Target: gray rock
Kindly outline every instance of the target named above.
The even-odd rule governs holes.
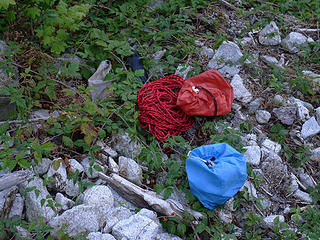
[[[289,97],[287,103],[290,105],[297,105],[295,104],[300,103],[310,111],[313,111],[314,109],[313,105],[309,103],[293,97]]]
[[[71,179],[66,181],[65,193],[69,196],[71,197],[75,197],[79,195],[80,194],[80,190],[78,182],[76,182],[75,185],[73,179]]]
[[[304,122],[308,119],[310,118],[309,112],[308,108],[307,108],[303,105],[301,101],[297,101],[295,104],[297,108],[297,114],[299,119]]]
[[[320,74],[317,74],[311,71],[305,71],[307,70],[303,71],[302,71],[305,76],[306,76],[313,81],[313,83],[320,85]]]
[[[310,196],[310,194],[309,194],[298,189],[299,190],[296,190],[294,194],[292,195],[296,198],[304,202],[308,203],[312,203],[312,198]]]
[[[138,208],[137,206],[130,202],[130,200],[125,199],[121,196],[119,195],[117,191],[116,191],[111,187],[109,186],[110,189],[114,197],[114,207],[125,207],[132,210],[137,210]]]
[[[25,182],[19,185],[19,190],[22,196],[25,193],[25,200],[26,212],[26,216],[29,221],[33,221],[40,222],[37,216],[41,216],[45,222],[48,222],[51,218],[55,216],[54,212],[50,207],[46,207],[46,202],[42,207],[41,200],[42,199],[46,199],[47,196],[50,195],[43,183],[42,179],[37,177],[33,177],[35,178],[29,182]],[[25,192],[26,189],[27,188],[33,188],[31,187],[35,187],[36,191],[31,191],[26,193]]]
[[[264,99],[260,97],[257,98],[251,102],[250,102],[248,110],[249,115],[250,114],[255,114],[256,112],[260,107]]]
[[[195,40],[194,43],[196,46],[200,47],[204,46],[204,43],[198,40]]]
[[[277,118],[278,119],[284,124],[287,125],[292,125],[295,119],[296,114],[297,110],[297,108],[295,107],[282,107],[278,108],[274,108],[273,111],[273,112]]]
[[[114,198],[112,193],[109,187],[101,185],[96,185],[86,190],[83,194],[83,204],[95,206],[100,206],[100,205],[112,207],[114,206]]]
[[[127,219],[134,215],[128,208],[122,207],[118,207],[116,208],[112,208],[111,210],[106,217],[106,224],[103,230],[104,233],[108,233],[112,231],[112,227],[117,223],[120,221]]]
[[[300,51],[301,51],[301,47],[306,46],[307,46],[307,36],[306,38],[303,34],[295,32],[291,32],[287,37],[282,40],[281,45],[283,47],[289,51],[291,53],[296,53]]]
[[[298,168],[297,170],[300,182],[306,187],[315,187],[315,186],[309,174],[305,172],[303,168]]]
[[[320,107],[319,107],[315,109],[316,113],[315,115],[318,123],[320,126]]]
[[[224,209],[229,211],[233,212],[237,209],[234,208],[234,197],[231,198],[225,202]]]
[[[208,64],[207,68],[210,69],[219,69],[219,72],[223,75],[227,77],[231,77],[239,73],[240,69],[239,69],[242,65],[241,58],[243,55],[240,49],[237,44],[228,41],[224,41],[221,45],[216,51],[213,57]]]
[[[119,239],[125,238],[129,240],[137,240],[135,239],[144,240],[151,240],[155,239],[161,227],[151,219],[147,217],[138,215],[136,214],[127,219],[122,220],[112,227],[112,235]]]
[[[124,177],[130,181],[139,185],[143,184],[142,183],[142,171],[140,166],[132,159],[121,156],[120,156],[118,160],[119,166],[119,171]]]
[[[232,110],[236,111],[240,111],[242,107],[241,105],[233,102],[232,105]]]
[[[222,209],[222,211],[221,209],[218,213],[218,216],[222,222],[226,223],[227,224],[231,224],[232,222],[232,213],[230,211]]]
[[[274,66],[278,64],[279,61],[274,57],[272,56],[267,55],[263,55],[262,57],[261,55],[261,60],[265,63],[270,66]]]
[[[51,111],[44,109],[43,109],[39,109],[41,110],[34,111],[31,116],[31,119],[37,119],[48,120],[50,118],[58,118],[60,115],[58,111],[49,112]]]
[[[259,36],[259,40],[260,44],[265,45],[273,45],[271,46],[277,45],[281,43],[281,38],[279,29],[274,21],[271,21],[270,24],[267,25],[260,31]]]
[[[52,163],[49,168],[47,175],[50,177],[54,178],[54,181],[48,181],[48,187],[59,191],[65,191],[67,179],[67,175],[66,168],[65,164],[61,162],[63,160],[60,158],[52,160]],[[58,169],[55,169],[56,165],[55,167],[56,164],[59,166]],[[58,161],[59,163],[58,165],[57,163]]]
[[[243,103],[247,103],[251,101],[252,97],[252,94],[247,90],[243,84],[243,80],[237,73],[233,78],[231,82],[231,84],[234,90],[234,98],[238,100]]]
[[[244,138],[243,136],[243,140],[246,144],[245,145],[249,146],[253,146],[257,145],[257,138],[256,134],[247,134]]]
[[[17,226],[15,227],[17,231],[16,234],[16,238],[14,239],[17,239],[17,236],[20,240],[22,238],[24,240],[32,240],[34,239],[32,235],[27,229],[21,227],[21,226]]]
[[[95,165],[96,166],[102,169],[102,172],[104,172],[104,167],[97,163],[97,160],[91,167],[90,164],[91,160],[92,162],[92,158],[90,157],[85,157],[81,162],[82,165],[84,169],[85,174],[90,178],[96,178],[98,177],[98,173],[99,171],[95,169]]]
[[[297,177],[292,173],[290,174],[290,178],[291,182],[290,180],[289,190],[290,192],[294,192],[299,189],[299,186],[297,181]]]
[[[212,48],[209,48],[204,46],[204,48],[203,46],[200,52],[200,56],[204,57],[205,58],[212,59],[213,55],[214,57],[214,52]]]
[[[182,240],[180,237],[172,235],[168,233],[160,233],[159,235],[158,233],[155,239],[156,240]]]
[[[275,95],[274,98],[274,104],[278,105],[279,106],[283,105],[284,104],[284,100],[282,96],[278,95]]]
[[[48,170],[50,165],[52,162],[52,160],[48,158],[42,158],[42,161],[37,163],[38,164],[34,163],[33,164],[33,171],[37,174],[41,175],[45,174]]]
[[[74,172],[79,171],[77,172],[82,173],[84,170],[83,166],[75,159],[69,159],[69,161],[70,169]]]
[[[164,49],[162,50],[160,50],[153,54],[152,56],[154,61],[155,61],[159,62],[166,52],[168,50]]]
[[[259,110],[256,112],[256,116],[255,114],[257,122],[261,124],[265,124],[268,123],[269,119],[270,121],[271,115],[268,111],[263,110]]]
[[[273,153],[279,154],[279,153],[281,150],[281,145],[267,138],[268,139],[266,139],[262,142],[261,147],[262,151],[267,154],[270,152],[275,152]]]
[[[88,234],[87,239],[90,240],[117,240],[110,234],[103,234],[99,232],[92,232]]]
[[[247,149],[247,150],[244,154],[244,156],[246,160],[246,162],[251,164],[255,166],[259,165],[260,164],[261,154],[261,150],[259,146],[247,146],[243,148]]]
[[[157,217],[157,213],[148,209],[144,208],[142,209],[135,215],[140,216],[144,216],[154,221],[158,224],[160,224],[159,219]]]
[[[77,235],[88,232],[97,232],[104,227],[105,220],[107,215],[110,210],[109,207],[103,206],[95,206],[79,205],[65,211],[62,215],[57,216],[50,220],[49,226],[53,227],[52,234],[57,237],[58,233],[58,230],[62,228],[62,226],[66,225],[64,232],[71,237]]]
[[[250,181],[246,180],[245,184],[243,185],[239,191],[245,191],[246,188],[249,194],[249,199],[253,199],[258,197],[257,195],[257,191],[254,185],[254,183],[253,185]]]
[[[8,52],[8,46],[4,41],[0,40],[0,55],[3,55],[7,50]]]
[[[113,137],[113,143],[112,148],[123,156],[133,159],[135,159],[140,153],[140,143],[131,139],[128,133],[121,134],[119,133]]]
[[[315,118],[316,117],[312,117],[303,124],[301,132],[301,136],[305,139],[309,137],[311,137],[319,133],[320,131],[320,127]]]
[[[10,212],[8,216],[10,218],[15,218],[22,219],[22,214],[24,205],[24,201],[19,193],[18,192],[15,196]],[[13,191],[17,189],[16,185],[15,187],[14,185],[13,187],[0,191],[0,213],[2,213],[4,204],[6,199],[6,197],[10,191]]]
[[[266,198],[262,198],[264,199],[260,200],[261,205],[263,209],[263,210],[267,210],[268,209],[272,206],[272,202],[268,199]]]
[[[62,206],[58,208],[64,210],[66,210],[72,208],[74,206],[75,202],[70,199],[66,198],[63,194],[59,193],[57,193],[55,199],[56,203],[60,204]]]
[[[192,66],[184,65],[179,65],[176,70],[175,74],[176,74],[180,75],[183,79],[187,79],[189,77],[187,77],[189,72],[193,70],[193,67]]]
[[[0,121],[5,121],[11,118],[8,116],[12,115],[10,114],[16,111],[16,104],[14,103],[10,103],[10,97],[8,97],[0,96]],[[0,86],[2,85],[3,79],[3,75],[2,77],[3,71],[2,73],[0,68]],[[1,63],[1,59],[0,57],[0,61]]]
[[[316,161],[320,161],[320,147],[317,148],[312,150],[311,149],[311,154],[310,159]]]
[[[246,46],[250,46],[250,45],[254,44],[254,41],[252,37],[244,37],[244,38],[240,40],[240,45],[244,47]]]
[[[114,158],[118,156],[118,153],[110,147],[104,143],[100,142],[102,141],[97,141],[97,143],[96,144],[101,147],[101,150],[103,154],[111,157]]]
[[[274,226],[274,221],[277,217],[279,220],[279,222],[284,222],[285,218],[284,220],[284,216],[280,215],[272,215],[268,216],[263,219],[267,226],[271,228],[275,227]]]

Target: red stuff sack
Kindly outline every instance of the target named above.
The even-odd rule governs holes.
[[[186,114],[191,115],[211,116],[224,115],[230,112],[231,110],[233,99],[233,88],[228,81],[224,79],[222,75],[215,69],[211,69],[197,76],[191,78],[185,81],[178,95],[177,104]]]

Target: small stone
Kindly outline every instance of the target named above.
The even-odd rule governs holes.
[[[160,226],[148,217],[138,215],[134,215],[127,219],[122,220],[117,223],[117,224],[113,226],[112,231],[112,235],[116,237],[117,239],[121,239],[125,238],[131,240],[137,239],[144,240],[148,240],[155,239],[160,229]]]
[[[311,195],[298,189],[297,191],[292,195],[296,198],[302,201],[302,202],[311,203],[312,203],[312,198],[309,196]]]
[[[230,212],[226,210],[222,210],[218,212],[218,216],[223,222],[227,224],[231,224],[232,222],[232,216],[231,212]]]
[[[255,114],[258,109],[259,109],[261,105],[264,100],[263,98],[259,97],[257,98],[251,102],[250,102],[248,110],[249,115],[250,114]]]
[[[320,161],[320,147],[317,148],[312,150],[311,149],[311,154],[310,159],[316,161]]]
[[[224,208],[225,210],[229,210],[229,211],[233,212],[237,209],[234,208],[234,197],[231,198],[225,202]]]
[[[267,55],[263,55],[261,58],[263,62],[270,66],[274,66],[278,64],[278,61],[275,57]]]
[[[140,144],[136,141],[131,139],[128,133],[124,133],[124,134],[119,133],[115,135],[114,134],[112,141],[113,143],[112,148],[123,156],[127,157],[128,158],[135,159],[140,153]]]
[[[240,111],[242,107],[241,105],[233,102],[232,105],[232,110],[236,111]]]
[[[157,235],[155,239],[156,240],[182,240],[180,237],[172,235],[168,233],[164,233],[166,232],[158,234]]]
[[[97,141],[97,145],[101,147],[101,150],[103,154],[111,157],[114,158],[118,156],[118,153],[110,147],[107,145],[101,142],[102,141]]]
[[[308,119],[310,118],[309,111],[302,103],[303,102],[296,102],[295,104],[297,108],[297,114],[299,119],[304,122]]]
[[[297,108],[295,107],[282,107],[278,108],[274,108],[273,111],[273,112],[275,115],[281,122],[282,123],[286,125],[292,125],[295,119],[296,114],[297,110]]]
[[[309,137],[311,137],[319,133],[320,131],[320,127],[315,118],[316,117],[312,117],[303,124],[301,132],[301,136],[305,139]]]
[[[241,59],[243,55],[238,45],[233,42],[225,41],[224,41],[216,51],[213,57],[208,64],[207,68],[210,69],[219,69],[219,72],[223,75],[227,77],[231,77],[239,73],[240,69],[239,69],[242,65]]]
[[[91,157],[87,157],[83,159],[81,163],[84,169],[84,171],[89,178],[97,178],[98,176],[98,172],[100,172],[96,170],[95,167],[96,166],[101,169],[102,169],[102,172],[104,172],[104,167],[99,164],[95,161],[94,165],[92,166],[90,166],[90,161],[91,163],[92,159]]]
[[[260,31],[259,36],[259,40],[260,44],[265,45],[272,45],[272,46],[280,44],[281,42],[280,32],[279,29],[274,21],[271,21],[270,24],[267,25]]]
[[[33,164],[33,171],[37,174],[41,175],[45,174],[48,170],[50,165],[52,162],[52,160],[48,158],[42,158],[42,161],[37,163],[37,165],[34,161]]]
[[[111,191],[107,186],[101,185],[96,185],[86,190],[83,194],[83,204],[95,206],[100,206],[100,205],[112,207],[114,206],[114,199],[113,195]]]
[[[249,163],[253,165],[256,166],[260,164],[261,154],[261,150],[259,146],[248,146],[243,148],[247,149],[247,150],[244,154],[244,156],[248,164]]]
[[[262,198],[264,199],[260,200],[261,205],[263,209],[263,210],[267,210],[268,209],[272,206],[272,202],[268,199],[266,198]]]
[[[257,145],[257,138],[256,134],[248,134],[244,137],[244,141],[245,141],[247,146],[253,146]]]
[[[264,221],[268,227],[273,228],[274,226],[274,221],[277,217],[279,220],[279,222],[284,222],[285,218],[284,220],[284,216],[280,215],[271,215],[266,217],[265,216]]]
[[[315,186],[309,174],[305,172],[303,168],[298,168],[297,170],[300,182],[306,187],[315,187]]]
[[[311,71],[305,71],[307,70],[301,72],[306,76],[312,81],[313,81],[314,84],[316,84],[320,85],[320,74],[317,74]]]
[[[113,226],[120,221],[127,219],[134,215],[128,208],[122,207],[112,208],[111,210],[106,217],[106,224],[103,230],[104,233],[108,233],[111,232]]]
[[[212,48],[209,48],[204,46],[204,48],[203,46],[200,52],[200,56],[210,59],[214,56],[214,52]]]
[[[258,123],[263,124],[264,124],[268,123],[269,119],[270,121],[271,115],[268,111],[262,110],[258,110],[256,113],[256,118]]]
[[[204,43],[198,40],[195,40],[194,43],[196,46],[200,47],[204,46]]]
[[[294,192],[299,189],[299,186],[297,180],[297,178],[292,172],[290,176],[291,181],[289,186],[289,190],[290,192]]]
[[[162,50],[160,50],[153,54],[152,56],[154,61],[155,61],[159,62],[166,52],[168,50],[164,49]]]
[[[99,232],[92,232],[88,234],[87,239],[90,240],[117,240],[110,234],[103,234]]]
[[[9,219],[13,218],[22,219],[22,214],[24,205],[24,201],[19,193],[17,193],[14,198],[12,206],[8,216]],[[0,191],[0,213],[4,212],[3,211],[3,207],[7,196],[9,192],[13,191],[17,191],[17,187],[15,186],[13,186],[13,187],[5,189],[6,190]]]
[[[252,199],[259,197],[257,196],[257,192],[255,187],[254,184],[253,184],[247,180],[246,181],[244,185],[243,185],[239,191],[245,191],[245,188],[247,188],[249,194],[249,198]]]
[[[22,226],[17,226],[15,227],[17,231],[16,236],[15,240],[16,239],[31,240],[35,239],[33,238],[31,233],[26,229],[21,227]],[[27,229],[27,226],[26,227]]]
[[[64,233],[68,234],[70,237],[84,233],[89,232],[97,232],[104,227],[105,221],[107,215],[110,210],[110,208],[106,206],[99,206],[78,205],[66,211],[62,214],[51,219],[48,225],[53,227],[52,234],[56,237],[58,236],[58,232],[63,226],[67,226],[64,229]]]
[[[278,95],[275,95],[274,98],[274,103],[279,106],[280,106],[284,104],[284,100],[282,96]]]
[[[247,90],[243,84],[243,80],[237,73],[233,78],[231,82],[231,84],[234,90],[234,98],[244,103],[246,103],[250,102],[252,98],[252,94]]]
[[[244,47],[247,46],[254,44],[254,41],[252,37],[244,37],[244,38],[240,40],[240,45]]]
[[[319,107],[315,109],[316,113],[315,116],[316,114],[316,118],[319,125],[320,125],[320,107]]]
[[[31,119],[37,119],[48,120],[50,118],[58,118],[60,115],[58,111],[54,111],[52,112],[48,110],[44,109],[39,109],[41,110],[34,111],[31,116]]]
[[[180,75],[183,79],[187,79],[188,73],[193,70],[193,67],[191,66],[183,65],[179,65],[176,70],[175,74]]]
[[[42,205],[41,203],[41,199],[47,199],[47,196],[50,195],[46,188],[43,184],[43,180],[41,178],[35,177],[34,178],[34,179],[29,182],[25,182],[19,185],[19,190],[21,194],[25,196],[26,215],[28,220],[31,222],[32,221],[40,222],[38,216],[42,216],[44,221],[46,222],[50,220],[51,218],[55,216],[55,214],[51,207],[47,207],[46,204]],[[34,187],[37,189],[37,196],[35,192],[36,191],[32,191],[25,193],[26,188],[31,188]]]
[[[80,190],[78,182],[76,182],[75,185],[73,179],[69,179],[71,180],[67,180],[66,184],[65,191],[66,194],[71,197],[75,197],[79,195],[80,194]]]
[[[124,175],[124,177],[130,181],[139,185],[143,184],[142,183],[142,171],[140,166],[132,159],[121,156],[120,156],[118,160],[119,164],[119,172]]]
[[[79,173],[82,173],[84,170],[83,166],[75,159],[69,159],[69,164],[72,171],[75,172],[78,170]]]
[[[67,176],[66,167],[61,158],[58,158],[53,160],[49,168],[47,175],[50,177],[54,178],[54,181],[48,181],[48,187],[54,189],[58,191],[65,191],[66,184],[67,180]],[[57,169],[55,168],[58,167]]]
[[[55,199],[55,201],[61,205],[62,206],[58,208],[62,208],[60,209],[65,210],[72,208],[74,206],[75,202],[67,198],[62,194],[61,193],[57,193]]]
[[[279,154],[281,150],[281,145],[268,139],[265,139],[262,143],[261,147],[263,151],[267,153],[272,152],[277,153],[275,154]]]
[[[289,51],[291,53],[296,53],[300,51],[301,51],[303,46],[307,47],[307,36],[306,38],[303,34],[295,32],[291,32],[287,37],[282,40],[281,45],[283,47]]]

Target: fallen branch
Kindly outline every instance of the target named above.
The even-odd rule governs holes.
[[[197,219],[203,218],[203,215],[200,213],[192,210],[171,199],[164,200],[158,195],[155,192],[144,189],[140,187],[125,179],[117,174],[113,173],[109,176],[107,176],[99,171],[99,177],[104,180],[115,190],[123,197],[137,206],[142,208],[146,208],[151,209],[162,215],[169,216],[177,216],[182,217],[182,212],[187,211]]]
[[[12,208],[14,200],[15,200],[17,192],[18,192],[18,188],[16,187],[12,189],[6,194],[6,195],[1,215],[1,219],[3,220],[8,218]]]
[[[33,176],[33,172],[29,170],[21,170],[19,171],[18,171],[2,175],[1,177],[0,175],[0,191],[3,191],[1,190],[6,189],[19,184],[26,181],[32,177]]]

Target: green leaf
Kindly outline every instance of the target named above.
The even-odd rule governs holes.
[[[94,165],[93,167],[96,171],[103,172],[103,168],[102,170],[101,166],[97,165]]]
[[[140,70],[137,70],[136,69],[135,74],[137,77],[144,76],[144,69],[138,69]]]
[[[0,9],[5,9],[5,10],[9,8],[10,5],[14,5],[16,4],[15,0],[1,0],[0,3]]]
[[[171,187],[167,187],[166,189],[165,187],[164,194],[164,199],[168,199],[171,195],[173,192],[173,188]]]
[[[202,223],[200,223],[196,226],[195,231],[197,233],[202,233],[205,229],[205,225]]]
[[[30,162],[25,159],[21,159],[20,161],[19,159],[18,165],[22,167],[22,168],[29,169],[30,169]]]
[[[178,224],[177,229],[177,230],[179,234],[180,235],[184,236],[186,231],[186,225],[184,224]]]
[[[92,115],[98,112],[98,108],[96,104],[89,100],[88,99],[85,103],[84,108],[84,110],[88,113]]]
[[[106,131],[102,129],[100,129],[98,133],[98,136],[102,139],[106,137]]]
[[[41,145],[41,149],[44,151],[50,151],[56,148],[57,147],[54,143],[50,142],[47,142]]]
[[[62,139],[63,143],[66,147],[73,148],[74,146],[74,144],[71,138],[67,136],[63,136]]]
[[[42,207],[43,207],[46,201],[46,199],[42,199],[40,200],[41,206]]]
[[[154,191],[158,194],[159,194],[163,191],[164,187],[164,185],[163,184],[159,184],[155,186]]]
[[[58,160],[56,160],[52,162],[52,165],[55,170],[58,170],[60,166],[60,161]]]
[[[40,9],[37,7],[30,7],[32,8],[28,8],[26,9],[27,15],[28,16],[29,16],[33,19],[37,18],[35,17],[40,17],[40,13],[41,13]]]
[[[4,135],[7,131],[9,127],[9,124],[10,123],[6,122],[0,125],[0,136]]]

